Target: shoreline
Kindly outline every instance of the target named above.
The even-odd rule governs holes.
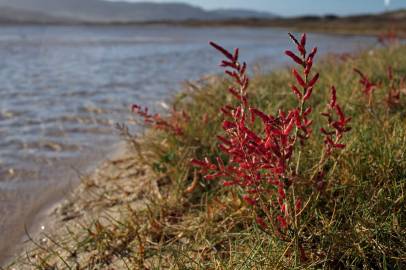
[[[62,185],[52,192],[54,194],[49,194],[43,199],[43,203],[39,204],[33,214],[30,214],[30,218],[28,218],[28,222],[24,225],[25,233],[21,234],[18,241],[14,245],[5,247],[14,255],[6,255],[0,262],[0,266],[10,263],[16,254],[20,254],[29,241],[30,236],[36,237],[44,230],[40,229],[49,226],[46,224],[51,224],[55,223],[54,211],[67,200],[71,195],[75,193],[80,186],[82,182],[81,178],[92,174],[104,163],[108,160],[114,159],[122,156],[125,151],[125,146],[123,142],[119,142],[110,147],[109,153],[107,158],[105,157],[99,160],[89,164],[84,168],[71,170],[75,170],[73,178]]]
[[[5,269],[33,269],[25,263],[30,260],[31,253],[35,253],[39,245],[44,245],[54,241],[53,235],[59,241],[63,241],[64,235],[60,228],[71,228],[71,232],[80,234],[83,229],[80,224],[90,222],[104,216],[113,216],[122,210],[120,207],[124,202],[119,202],[125,197],[125,201],[132,207],[142,207],[146,194],[139,193],[147,191],[153,194],[156,187],[151,187],[149,178],[150,173],[145,173],[150,170],[141,164],[133,156],[129,155],[127,150],[122,145],[122,148],[100,163],[88,174],[82,175],[79,183],[64,198],[50,203],[47,207],[43,208],[34,221],[35,223],[30,227],[28,239],[18,246],[15,255],[7,259],[3,262]],[[141,176],[147,175],[143,185],[132,178],[134,175]],[[104,197],[103,193],[108,193],[115,188],[117,193],[110,197]],[[120,166],[131,167],[127,172],[116,168]],[[130,188],[132,194],[129,197],[127,192],[123,190],[126,186]],[[122,172],[126,176],[120,179]]]

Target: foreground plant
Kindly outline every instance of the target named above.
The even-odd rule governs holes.
[[[216,163],[208,158],[201,160],[193,160],[192,164],[201,168],[206,180],[222,179],[225,187],[233,187],[240,192],[243,200],[252,207],[256,221],[263,231],[269,234],[289,243],[287,253],[291,253],[292,249],[295,255],[300,255],[300,260],[305,262],[306,256],[299,233],[301,229],[300,218],[313,197],[301,198],[295,193],[295,189],[310,185],[316,181],[320,183],[325,172],[325,164],[334,151],[346,147],[341,142],[343,135],[351,129],[347,125],[351,118],[346,118],[337,100],[335,87],[332,87],[331,99],[328,103],[328,111],[322,114],[328,118],[328,127],[320,129],[325,137],[323,149],[318,166],[314,169],[305,167],[305,172],[300,171],[301,153],[303,147],[311,137],[312,131],[312,107],[309,102],[319,77],[318,73],[313,75],[312,66],[318,48],[313,48],[309,54],[306,48],[306,34],[302,35],[300,41],[291,34],[289,34],[297,50],[297,54],[289,50],[284,53],[298,65],[299,69],[293,68],[292,73],[295,80],[290,86],[297,99],[297,106],[288,110],[280,110],[275,114],[265,113],[251,104],[248,93],[249,79],[246,73],[247,69],[246,63],[239,62],[239,53],[238,48],[232,53],[215,43],[211,42],[212,46],[224,55],[226,59],[222,61],[221,66],[225,68],[225,72],[235,83],[227,89],[237,101],[236,105],[227,105],[222,108],[224,116],[223,126],[224,134],[218,136],[220,150],[224,153],[225,158],[216,157]],[[305,175],[311,175],[310,179],[305,179]]]

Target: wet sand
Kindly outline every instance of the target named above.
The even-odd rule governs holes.
[[[47,247],[53,246],[53,241],[57,241],[66,246],[72,246],[76,244],[72,238],[67,237],[67,229],[79,237],[84,233],[84,224],[90,224],[95,220],[101,220],[105,219],[109,223],[113,217],[118,219],[122,216],[128,216],[128,208],[139,209],[146,206],[145,201],[153,197],[160,197],[160,193],[155,176],[148,167],[142,165],[134,156],[123,151],[115,154],[113,158],[102,163],[88,176],[83,175],[79,186],[64,199],[51,205],[38,216],[36,224],[30,229],[30,233],[25,242],[16,249],[20,255],[9,258],[5,264],[5,269],[32,269],[35,263],[40,263],[41,255]],[[76,258],[81,265],[85,264],[91,255],[84,252]],[[56,251],[62,254],[66,254],[67,250],[62,248]],[[61,263],[56,256],[48,261]],[[43,246],[38,249],[38,245]]]
[[[91,156],[84,156],[63,164],[38,168],[38,175],[34,176],[39,180],[18,183],[12,182],[0,182],[0,193],[2,200],[0,200],[0,210],[3,215],[1,221],[0,228],[4,233],[0,233],[0,265],[9,258],[14,256],[28,238],[26,232],[33,232],[44,223],[47,216],[46,212],[55,205],[59,203],[71,193],[77,187],[80,182],[80,175],[92,172],[99,165],[101,156],[106,156],[106,151],[96,152]],[[117,149],[116,151],[121,152],[122,145],[116,145]],[[111,150],[111,156],[116,156],[115,152]],[[19,185],[24,185],[24,187],[19,187]],[[21,201],[15,202],[16,199]]]

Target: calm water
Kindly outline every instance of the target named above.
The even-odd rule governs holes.
[[[258,63],[265,71],[285,62],[283,51],[288,45],[286,31],[281,30],[233,28],[229,29],[188,28],[156,26],[152,27],[96,27],[26,26],[6,27],[2,26],[0,31],[0,260],[12,254],[12,248],[24,234],[24,225],[30,226],[34,218],[43,207],[63,197],[78,181],[76,170],[82,171],[107,157],[119,140],[113,125],[117,122],[125,122],[131,118],[129,107],[133,102],[157,108],[180,87],[182,81],[197,79],[205,74],[220,72],[215,68],[221,57],[206,44],[210,39],[229,47],[239,46],[244,59],[251,63]],[[310,38],[319,48],[322,53],[352,51],[374,43],[374,39],[364,38],[314,35]]]

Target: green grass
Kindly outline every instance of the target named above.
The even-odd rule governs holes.
[[[222,133],[221,127],[222,115],[219,111],[221,106],[232,101],[226,91],[228,83],[224,78],[215,78],[203,83],[187,85],[184,90],[174,98],[173,103],[178,112],[185,111],[189,118],[180,122],[185,132],[181,137],[165,132],[148,129],[140,140],[127,135],[126,139],[133,142],[134,157],[154,170],[162,197],[151,200],[147,208],[126,210],[120,219],[102,223],[93,223],[84,228],[80,237],[72,235],[68,238],[69,254],[93,251],[93,262],[71,264],[72,269],[108,269],[126,269],[117,267],[122,261],[128,269],[406,269],[406,223],[405,201],[406,167],[406,91],[401,84],[402,93],[400,106],[388,109],[384,102],[389,81],[385,78],[388,65],[393,66],[395,78],[400,81],[406,74],[406,47],[370,50],[355,57],[342,60],[338,57],[327,57],[315,66],[321,77],[312,99],[314,126],[314,138],[303,150],[301,167],[310,168],[316,165],[321,151],[319,144],[322,138],[318,130],[325,120],[318,114],[324,110],[328,99],[330,86],[334,84],[337,88],[338,99],[344,110],[352,119],[352,130],[346,137],[347,147],[330,162],[324,191],[315,195],[313,185],[304,174],[302,181],[307,185],[296,191],[303,197],[318,196],[304,215],[300,235],[309,261],[301,264],[291,256],[287,256],[289,244],[262,232],[253,221],[252,212],[239,198],[238,191],[231,188],[222,188],[218,181],[208,182],[202,179],[190,165],[191,158],[215,157],[220,154],[216,146],[216,135]],[[282,69],[266,75],[254,75],[250,88],[251,101],[266,112],[275,113],[280,108],[292,108],[295,100],[288,86],[292,79],[289,69]],[[54,255],[60,249],[56,244],[46,250],[38,251],[40,261],[30,262],[39,269],[55,269],[55,265],[64,270],[71,260]],[[375,91],[370,106],[361,92],[357,75],[352,71],[355,67],[360,69],[374,81],[383,81]],[[122,239],[118,244],[114,239]]]

